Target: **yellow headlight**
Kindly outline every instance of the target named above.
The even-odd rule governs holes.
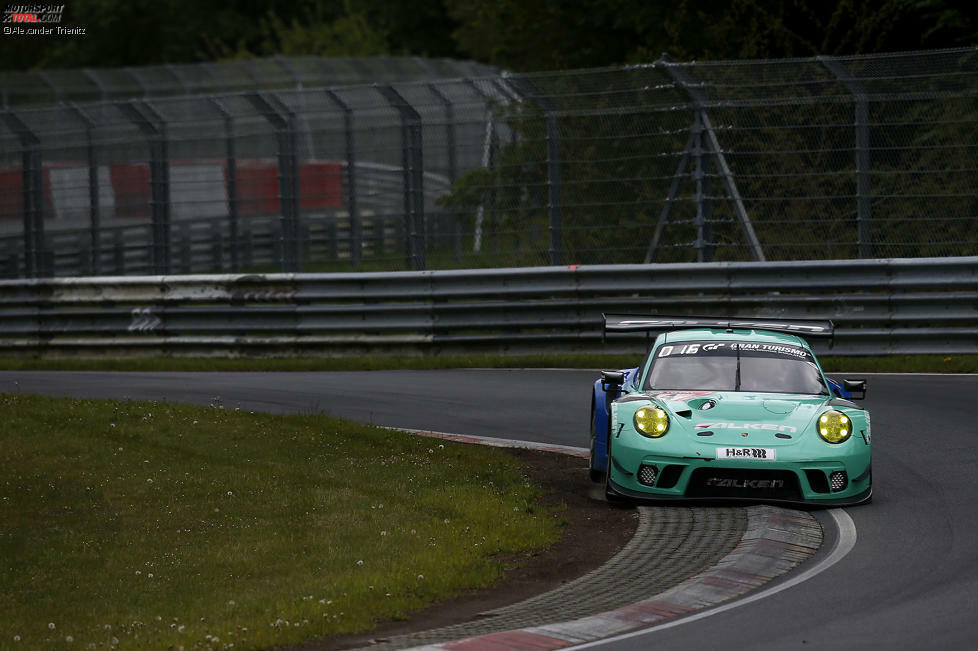
[[[652,438],[659,438],[667,433],[669,426],[669,420],[665,411],[655,406],[649,406],[638,409],[635,413],[634,420],[635,428],[639,433]]]
[[[825,412],[820,416],[816,425],[817,430],[820,436],[826,441],[833,444],[842,443],[850,437],[852,432],[852,424],[849,418],[841,412],[834,410],[830,410]]]

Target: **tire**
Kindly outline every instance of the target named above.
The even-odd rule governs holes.
[[[590,423],[590,446],[589,469],[589,477],[591,482],[595,483],[599,483],[603,480],[605,473],[595,467],[595,449],[596,437],[595,420],[596,414],[594,398],[592,394],[592,401]]]
[[[607,445],[607,463],[606,470],[604,474],[605,484],[605,491],[606,501],[610,504],[618,506],[627,505],[628,501],[625,497],[617,493],[611,486],[611,465],[612,461],[611,448],[611,435],[609,430]]]

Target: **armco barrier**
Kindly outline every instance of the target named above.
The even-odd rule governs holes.
[[[0,281],[0,353],[32,355],[263,355],[424,354],[456,352],[642,352],[649,342],[644,334],[602,335],[602,312],[830,318],[837,324],[834,340],[813,342],[819,352],[839,355],[958,354],[978,352],[978,257],[765,263],[662,264],[553,267],[390,273],[290,274],[112,277]]]

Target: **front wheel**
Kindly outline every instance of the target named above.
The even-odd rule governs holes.
[[[592,402],[590,422],[590,446],[589,469],[589,474],[590,480],[594,483],[600,483],[606,474],[595,467],[595,458],[596,430],[595,423],[596,413],[594,399],[592,394]]]
[[[612,487],[611,482],[612,447],[611,440],[611,436],[609,431],[606,450],[607,454],[607,461],[606,470],[604,474],[605,486],[605,494],[607,502],[614,505],[627,505],[628,499],[621,495]]]

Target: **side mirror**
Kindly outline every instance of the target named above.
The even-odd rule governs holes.
[[[865,398],[866,394],[867,383],[865,379],[845,379],[843,382],[843,387],[845,391],[849,393],[852,399],[860,400]]]
[[[602,389],[606,392],[613,388],[618,389],[625,383],[625,373],[620,371],[601,371],[601,377]]]

